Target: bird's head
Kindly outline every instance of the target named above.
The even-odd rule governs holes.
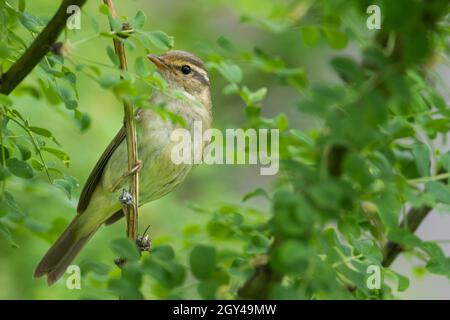
[[[147,57],[154,63],[171,88],[184,90],[202,103],[208,102],[210,98],[210,84],[208,74],[202,60],[191,53],[185,51],[173,50],[160,55],[149,54]]]

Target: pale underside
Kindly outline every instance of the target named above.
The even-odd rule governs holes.
[[[141,162],[140,177],[140,205],[157,199],[169,193],[185,179],[193,165],[187,164],[175,164],[171,159],[171,149],[178,142],[170,141],[170,136],[173,130],[180,127],[168,120],[164,120],[152,110],[140,109],[137,113],[136,127],[138,147],[138,157]],[[111,188],[128,169],[127,149],[125,135],[122,130],[116,137],[108,148],[112,151],[108,155],[103,154],[99,162],[89,178],[81,197],[78,209],[80,217],[80,237],[92,232],[122,208],[119,198],[124,189],[128,189],[128,180],[124,181],[113,193]],[[203,121],[204,130],[210,126],[210,119],[206,110],[201,107],[193,105],[186,101],[174,100],[166,103],[166,109],[183,115],[187,123],[187,129],[192,129],[193,121]],[[162,94],[157,94],[151,99],[156,103],[165,98]],[[194,108],[195,112],[190,112],[191,116],[186,119],[186,113],[181,112],[186,108]],[[95,170],[101,170],[97,174],[97,179]],[[98,164],[104,161],[103,167]]]

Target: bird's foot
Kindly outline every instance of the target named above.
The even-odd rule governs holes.
[[[151,240],[149,236],[147,235],[145,235],[141,236],[139,234],[136,240],[136,244],[138,248],[141,252],[146,251],[150,251],[151,247]]]
[[[136,163],[128,173],[126,173],[126,176],[129,176],[135,174],[137,172],[139,172],[142,166],[142,161],[138,159]]]
[[[122,193],[119,197],[119,201],[124,205],[128,206],[132,206],[133,204],[133,199],[132,195],[128,190],[124,189],[123,189]]]
[[[151,225],[149,225],[144,232],[144,233],[142,236],[138,234],[137,238],[136,239],[136,244],[140,252],[147,251],[151,251],[151,240],[147,232],[150,226]]]
[[[142,162],[141,160],[137,160],[136,164],[127,172],[122,175],[117,181],[113,183],[109,190],[111,192],[115,192],[126,179],[131,176],[140,171],[140,170],[142,166]]]

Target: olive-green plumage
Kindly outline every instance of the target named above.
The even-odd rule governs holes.
[[[123,216],[119,199],[122,188],[127,186],[127,181],[122,182],[113,192],[112,188],[127,170],[128,162],[126,141],[124,128],[122,128],[101,156],[89,177],[83,189],[77,209],[78,213],[70,224],[44,256],[35,271],[34,276],[39,277],[47,275],[47,281],[50,286],[61,277],[83,247],[102,224],[109,224],[115,222]],[[170,192],[185,179],[192,167],[190,164],[174,164],[171,159],[171,151],[176,142],[171,141],[170,135],[179,125],[168,120],[164,120],[156,113],[149,109],[138,109],[136,113],[136,126],[139,158],[141,162],[140,175],[140,205],[159,198]],[[169,89],[183,90],[189,96],[200,102],[201,106],[186,99],[181,100],[161,92],[156,92],[152,97],[152,102],[156,104],[163,102],[169,111],[176,113],[185,119],[188,129],[193,130],[193,121],[201,121],[204,131],[211,126],[212,118],[209,79],[202,61],[190,53],[182,51],[170,51],[160,56],[151,55],[147,56],[156,66],[169,85]]]

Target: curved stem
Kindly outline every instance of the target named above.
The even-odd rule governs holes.
[[[424,182],[435,181],[444,180],[450,178],[450,173],[443,173],[433,176],[423,177],[415,179],[412,179],[408,180],[408,183],[413,184],[426,183]]]
[[[137,240],[138,218],[139,192],[139,171],[135,170],[131,176],[130,191],[132,198],[132,204],[123,206],[127,222],[127,236],[133,240]],[[134,122],[134,115],[133,106],[128,103],[129,102],[124,101],[124,122],[126,134],[128,157],[128,170],[131,172],[134,166],[139,162],[138,158],[136,130]],[[119,58],[121,70],[127,70],[128,68],[123,41],[113,38],[114,47],[116,53]],[[112,0],[102,0],[108,7],[112,18],[116,19],[116,12]],[[112,32],[113,30],[112,24],[110,25]]]
[[[5,107],[5,112],[4,114],[7,118],[15,123],[19,126],[26,132],[30,139],[35,149],[35,151],[38,155],[41,161],[45,171],[48,179],[51,184],[52,180],[46,163],[41,152],[39,145],[30,129],[28,128],[23,124],[19,121],[13,117],[12,117],[7,114],[7,110]]]

